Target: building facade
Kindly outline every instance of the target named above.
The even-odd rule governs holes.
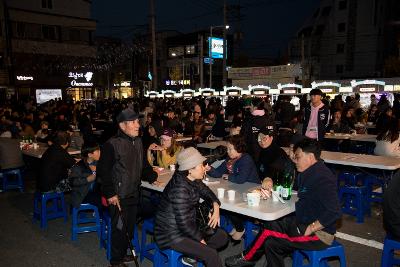
[[[19,97],[35,95],[36,89],[62,89],[64,94],[69,94],[75,99],[88,98],[92,97],[96,86],[94,82],[96,73],[92,66],[95,66],[96,48],[93,42],[93,34],[96,28],[96,21],[91,19],[91,1],[87,0],[1,0],[1,8],[0,12],[1,26],[0,47],[3,59],[0,72],[0,84],[3,96],[10,97],[11,93]]]
[[[398,55],[399,42],[398,35],[394,30],[388,31],[387,26],[389,22],[391,12],[394,21],[398,20],[399,1],[393,0],[322,0],[320,6],[301,28],[289,46],[290,62],[300,63],[303,68],[303,81],[311,81],[321,79],[339,79],[373,77],[380,77],[384,75],[385,61],[391,56]]]

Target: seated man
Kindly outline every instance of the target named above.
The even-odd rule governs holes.
[[[322,250],[328,247],[333,241],[336,230],[336,221],[341,215],[339,202],[337,194],[337,180],[330,171],[320,159],[321,151],[317,141],[306,138],[294,145],[296,170],[300,173],[297,179],[298,183],[298,200],[296,203],[296,210],[294,215],[285,217],[276,221],[266,222],[253,243],[247,250],[238,255],[228,257],[225,262],[227,267],[240,266],[253,266],[258,259],[262,256],[263,252],[266,254],[267,264],[268,267],[284,266],[284,257],[290,255],[295,249],[316,250]]]
[[[68,171],[76,162],[74,158],[66,151],[69,145],[70,141],[70,137],[67,132],[61,131],[62,132],[57,132],[53,138],[52,143],[42,156],[39,171],[37,187],[40,192],[46,192],[55,190],[60,191],[68,191],[67,188],[62,188],[66,183],[62,182],[67,178]]]
[[[272,187],[272,180],[276,183],[277,181],[275,180],[279,174],[287,173],[294,174],[294,165],[293,163],[285,151],[279,146],[275,140],[275,136],[274,125],[271,124],[261,130],[258,135],[258,143],[261,149],[259,161],[257,165],[260,177],[262,181],[262,186],[264,189],[268,189]]]
[[[391,180],[384,194],[383,209],[383,219],[384,227],[389,237],[397,241],[400,241],[400,201],[399,197],[400,191],[400,171],[398,171]]]

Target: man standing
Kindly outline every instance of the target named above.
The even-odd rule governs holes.
[[[111,266],[125,267],[128,262],[133,262],[133,256],[127,256],[128,241],[125,232],[126,230],[129,234],[133,233],[136,220],[140,195],[140,188],[142,172],[144,163],[142,142],[138,136],[140,127],[138,114],[129,109],[125,109],[116,118],[119,128],[117,135],[111,138],[105,143],[101,152],[101,156],[97,165],[97,176],[101,184],[102,193],[106,198],[109,205],[109,211],[111,218]]]
[[[306,106],[305,110],[305,114],[303,128],[303,135],[304,135],[312,139],[317,139],[318,141],[322,141],[329,123],[330,112],[328,107],[323,104],[321,99],[322,97],[322,91],[319,89],[312,89],[310,92],[311,102],[310,106]]]
[[[238,255],[228,257],[225,262],[227,267],[249,266],[253,266],[260,257],[265,253],[268,267],[276,267],[280,266],[284,267],[284,257],[289,256],[295,249],[314,250],[321,250],[326,248],[332,244],[336,230],[336,221],[341,217],[340,207],[337,192],[337,179],[320,159],[321,151],[317,141],[307,138],[294,145],[295,157],[295,162],[297,170],[300,174],[297,178],[298,186],[298,200],[295,205],[295,214],[276,221],[266,222],[253,243],[247,250]]]

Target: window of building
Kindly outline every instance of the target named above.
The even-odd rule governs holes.
[[[339,10],[343,10],[347,9],[347,0],[341,0],[340,2],[339,0],[338,8]]]
[[[319,25],[318,25],[315,30],[315,35],[322,35],[325,29],[325,25],[321,25],[323,24]]]
[[[182,57],[184,54],[184,47],[182,46],[180,47],[173,47],[169,48],[169,57],[173,58],[176,57]]]
[[[20,38],[24,38],[25,36],[25,23],[21,22],[16,22],[15,25],[15,37]]]
[[[81,37],[80,39],[80,31],[77,29],[70,29],[69,34],[69,40],[72,41],[80,41]]]
[[[345,47],[345,45],[343,44],[337,44],[337,49],[336,50],[337,54],[341,54],[344,53]]]
[[[53,8],[53,3],[52,5],[53,0],[42,0],[42,8],[51,9]]]
[[[328,7],[324,7],[322,11],[321,15],[325,17],[328,16],[329,16],[330,13],[332,8],[331,6],[326,6]]]
[[[57,40],[57,30],[56,26],[54,26],[42,25],[42,33],[43,39],[52,40]]]
[[[340,32],[345,32],[346,30],[346,23],[339,23],[337,27],[337,31]]]
[[[313,15],[313,18],[317,18],[319,14],[320,9],[318,8]]]
[[[337,74],[342,73],[343,73],[344,69],[344,66],[342,65],[336,65],[336,73],[339,73]]]
[[[191,55],[195,54],[195,45],[187,45],[185,49],[185,54],[187,55]]]

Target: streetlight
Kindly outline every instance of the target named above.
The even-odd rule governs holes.
[[[210,26],[210,30],[209,49],[209,88],[212,88],[212,60],[211,49],[212,51],[211,42],[213,29],[218,28],[223,28],[225,33],[225,30],[229,29],[231,27],[228,25],[220,25],[218,26]],[[226,53],[226,43],[224,39],[223,41],[223,59],[225,63],[226,61],[225,62]],[[222,67],[225,68],[225,66]],[[224,69],[223,71],[225,71]]]

